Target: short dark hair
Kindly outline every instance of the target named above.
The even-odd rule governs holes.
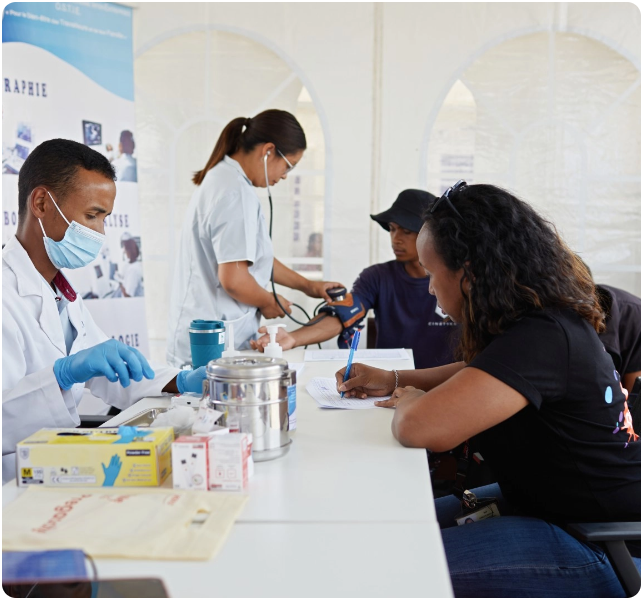
[[[134,141],[132,132],[128,130],[123,130],[120,135],[120,143],[122,147],[122,151],[127,154],[133,154],[135,146],[135,142]]]
[[[108,179],[115,181],[116,177],[113,167],[106,157],[85,145],[71,140],[61,139],[53,139],[44,142],[37,146],[29,155],[20,170],[18,180],[18,189],[19,219],[24,219],[27,208],[27,200],[33,189],[41,185],[47,186],[56,193],[57,198],[65,199],[65,192],[75,185],[75,178],[79,168],[97,172],[102,174]]]

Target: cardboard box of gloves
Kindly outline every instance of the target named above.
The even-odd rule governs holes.
[[[174,436],[172,427],[145,429],[128,426],[114,428],[82,429],[44,428],[17,444],[17,482],[19,487],[33,486],[70,487],[124,487],[161,485],[171,472],[171,446]]]

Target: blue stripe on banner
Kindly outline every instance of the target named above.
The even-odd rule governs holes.
[[[134,100],[132,34],[132,8],[109,3],[14,2],[6,6],[3,14],[2,27],[3,43],[21,42],[33,45],[48,51],[78,69],[107,90],[127,100]]]

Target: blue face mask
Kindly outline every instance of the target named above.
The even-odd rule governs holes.
[[[80,224],[75,221],[69,222],[64,215],[49,192],[47,192],[60,214],[69,226],[62,240],[54,241],[46,235],[42,222],[38,219],[43,233],[46,252],[53,265],[58,269],[65,268],[74,269],[84,267],[93,261],[98,255],[105,240],[105,235],[97,232]]]

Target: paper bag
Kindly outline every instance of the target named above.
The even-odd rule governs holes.
[[[3,509],[2,550],[35,550],[80,548],[93,557],[144,559],[205,560],[212,558],[223,544],[237,516],[247,500],[247,496],[206,492],[157,489],[112,489],[98,490],[90,488],[29,488],[26,492]]]

